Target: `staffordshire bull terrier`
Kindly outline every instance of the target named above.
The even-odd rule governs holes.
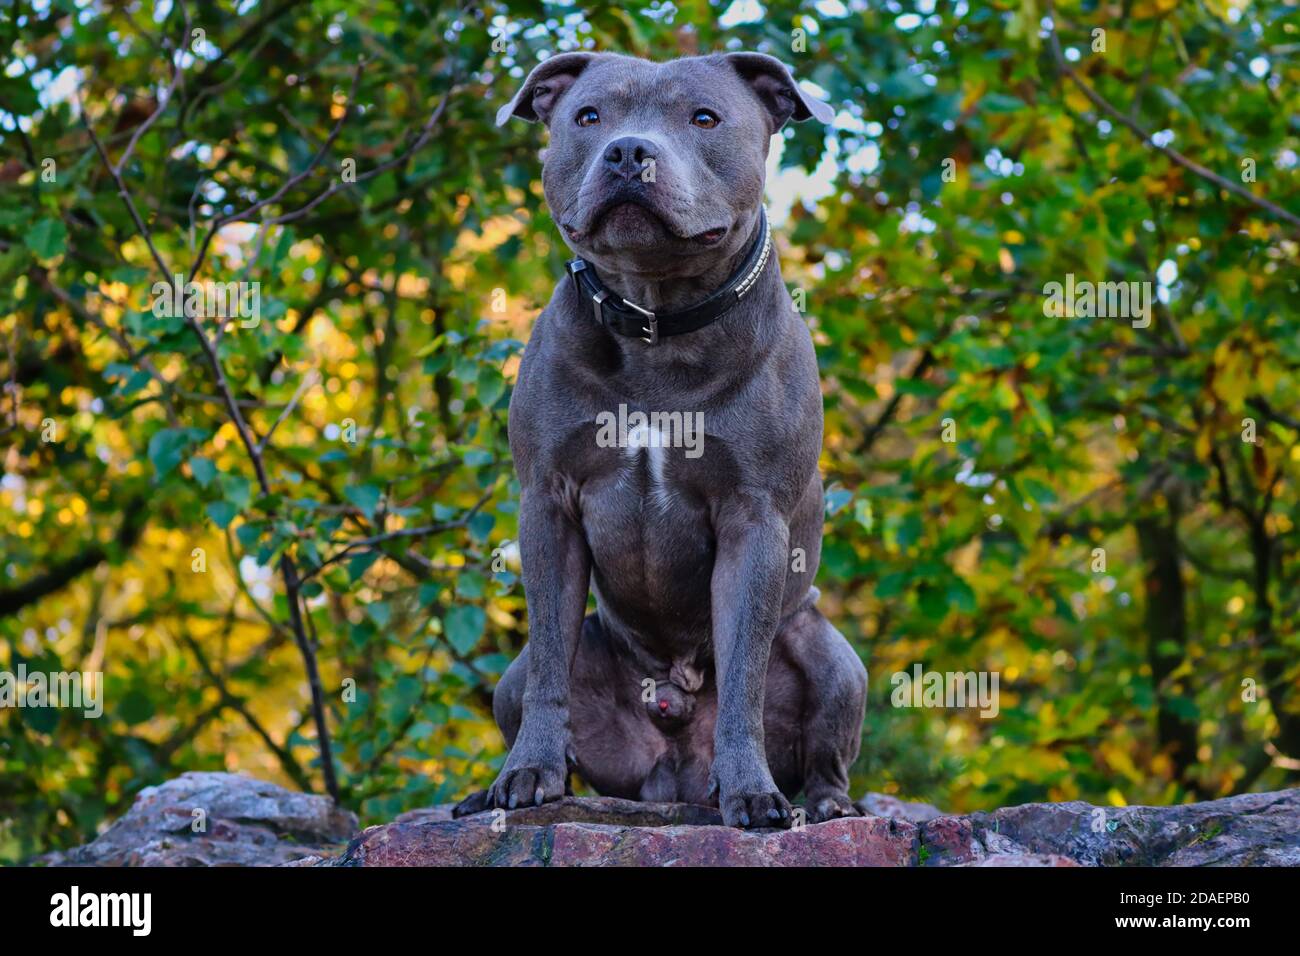
[[[717,54],[658,63],[617,55],[581,52],[556,55],[535,68],[496,120],[543,121],[550,131],[542,172],[546,202],[575,259],[531,332],[510,404],[509,437],[521,487],[519,537],[530,628],[529,643],[495,689],[493,713],[511,749],[494,785],[461,801],[457,815],[553,800],[565,794],[571,770],[601,794],[643,800],[717,803],[728,826],[790,826],[791,800],[803,792],[811,822],[856,813],[846,789],[859,746],[868,675],[852,648],[814,606],[824,507],[818,464],[824,418],[813,342],[782,281],[762,202],[769,141],[790,119],[830,122],[832,110],[802,92],[779,60],[757,53]],[[704,426],[689,449],[676,440],[682,418]],[[629,431],[616,442],[600,432],[617,420]],[[595,594],[596,613],[586,615],[589,590]]]

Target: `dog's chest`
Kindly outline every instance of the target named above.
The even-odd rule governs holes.
[[[592,472],[583,483],[580,498],[581,522],[591,550],[602,599],[654,610],[656,616],[676,614],[685,602],[699,603],[707,594],[715,551],[710,516],[711,489],[706,479],[708,457],[690,434],[663,420],[632,418],[622,441],[599,443]]]
[[[621,451],[623,460],[618,467],[620,483],[624,488],[635,483],[643,493],[639,497],[643,503],[648,502],[658,509],[670,509],[674,503],[674,481],[680,486],[684,478],[680,464],[670,458],[684,460],[691,452],[684,443],[686,428],[675,431],[670,423],[647,417],[628,426]]]
[[[621,402],[617,408],[596,413],[593,438],[594,450],[587,463],[583,497],[584,515],[592,508],[602,513],[613,512],[625,520],[637,516],[651,521],[684,506],[687,510],[711,494],[707,471],[709,460],[716,461],[723,451],[716,436],[706,436],[703,411],[661,411],[637,409]]]

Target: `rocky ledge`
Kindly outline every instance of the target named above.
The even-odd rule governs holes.
[[[163,784],[142,790],[129,811],[89,844],[66,852],[48,854],[35,862],[55,866],[271,866],[318,858],[343,850],[359,828],[355,814],[337,808],[329,798],[292,791],[243,775],[214,772],[190,772]]]
[[[449,805],[414,811],[356,834],[356,818],[321,797],[296,793],[248,777],[216,773],[189,773],[142,792],[129,812],[89,845],[37,861],[52,865],[529,866],[1253,866],[1300,865],[1300,789],[1244,795],[1209,802],[1166,807],[1096,808],[1081,802],[1033,804],[965,815],[946,815],[931,806],[870,793],[856,804],[865,815],[782,831],[742,831],[725,827],[714,808],[677,804],[648,804],[609,798],[573,797],[545,805],[452,820]]]

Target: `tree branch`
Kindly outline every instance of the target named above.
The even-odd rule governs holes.
[[[63,588],[80,575],[107,560],[109,556],[107,547],[96,542],[87,546],[78,554],[55,565],[47,571],[16,587],[0,590],[0,619],[16,614],[25,607]],[[147,512],[145,499],[136,499],[125,507],[123,520],[115,536],[117,545],[124,550],[129,550],[138,540],[146,524]]]
[[[188,631],[181,630],[180,637],[194,655],[202,671],[220,694],[222,704],[236,711],[274,754],[287,774],[300,788],[309,793],[314,791],[309,776],[296,759],[286,748],[277,743],[264,726],[249,710],[245,700],[231,692],[222,677],[212,666],[199,644]]]
[[[303,582],[309,580],[329,566],[336,563],[354,551],[362,549],[371,549],[389,541],[407,538],[426,536],[465,527],[493,495],[491,487],[464,515],[453,521],[400,529],[353,541],[309,571],[303,577]]]
[[[1056,15],[1052,1],[1047,0],[1046,10],[1053,23],[1048,35],[1050,48],[1058,69],[1100,110],[1138,136],[1143,142],[1164,155],[1176,164],[1220,188],[1233,194],[1275,217],[1300,228],[1300,217],[1249,191],[1240,184],[1225,178],[1169,147],[1156,144],[1151,138],[1151,134],[1132,118],[1115,107],[1088,85],[1064,59],[1056,29]]]

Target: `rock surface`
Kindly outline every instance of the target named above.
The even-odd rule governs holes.
[[[451,820],[448,808],[415,811],[390,824],[366,829],[334,864],[346,866],[446,866],[469,865],[506,866],[907,866],[911,859],[916,827],[906,821],[875,817],[849,818],[787,831],[746,832],[722,826],[718,809],[691,805],[643,803],[618,799],[569,797],[550,804],[503,813],[487,812],[459,820]]]
[[[940,817],[923,825],[924,862],[929,865],[976,863],[997,855],[1045,854],[1058,856],[1085,866],[1300,866],[1300,788],[1272,793],[1246,794],[1214,801],[1166,807],[1095,807],[1078,801],[1056,804],[1032,804],[963,816]]]
[[[1300,789],[1245,795],[1204,803],[1165,807],[1096,808],[1084,803],[1032,804],[958,816],[882,794],[867,794],[856,806],[867,815],[783,831],[744,831],[723,827],[716,808],[679,804],[651,804],[608,798],[568,798],[546,805],[452,820],[449,805],[407,812],[391,823],[356,832],[356,819],[321,797],[296,793],[246,777],[216,773],[191,773],[141,793],[130,812],[89,845],[39,861],[55,865],[518,866],[957,866],[1066,867],[1079,866],[1300,865]],[[195,809],[204,810],[206,832],[194,832]]]
[[[452,820],[448,806],[410,812],[391,824],[367,828],[332,865],[355,866],[591,866],[595,865],[728,866],[804,866],[819,865],[1071,867],[1075,866],[1300,865],[1300,789],[1276,793],[1248,794],[1207,803],[1165,807],[1096,808],[1084,803],[1034,804],[960,816],[946,815],[931,806],[870,793],[856,804],[867,815],[786,831],[745,832],[722,827],[716,809],[674,804],[645,804],[607,798],[568,798],[549,805]]]
[[[915,823],[923,823],[944,815],[942,811],[930,804],[904,801],[892,796],[878,793],[869,793],[855,803],[855,807],[864,815],[903,819]]]
[[[49,854],[37,861],[48,865],[61,866],[268,866],[337,853],[358,828],[354,814],[338,809],[328,798],[293,791],[246,776],[211,772],[189,772],[164,784],[141,791],[130,810],[91,843],[68,852]]]

